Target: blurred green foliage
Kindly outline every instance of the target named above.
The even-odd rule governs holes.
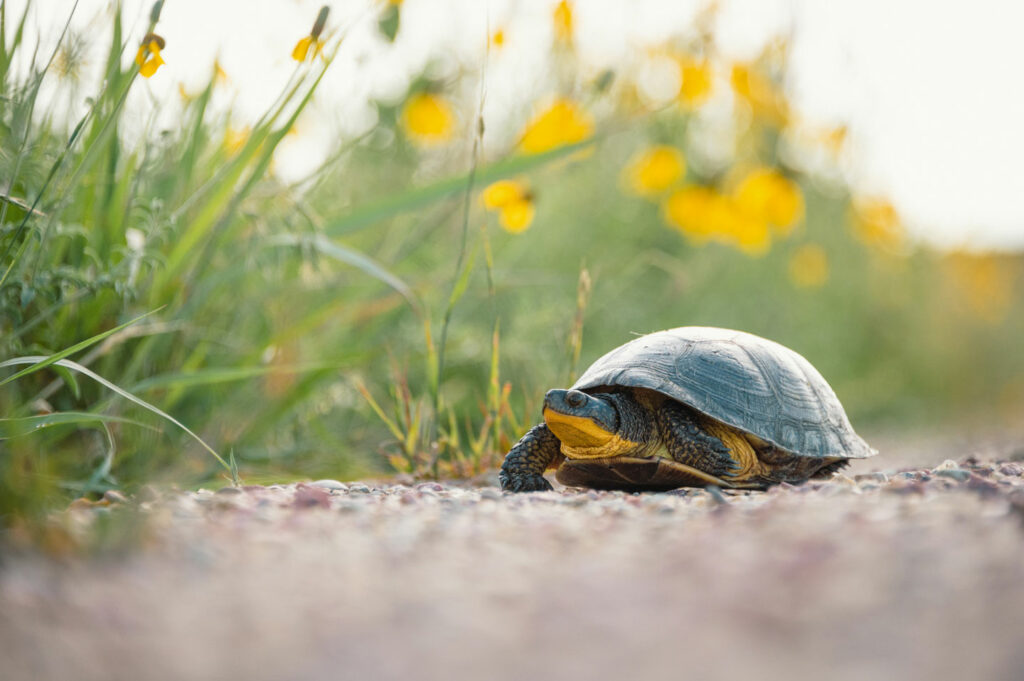
[[[897,423],[919,428],[957,417],[1009,421],[1024,402],[1022,259],[1016,255],[945,254],[907,241],[885,201],[858,198],[838,173],[805,170],[795,138],[802,128],[785,101],[785,49],[773,44],[756,63],[730,66],[715,52],[713,38],[700,22],[664,51],[684,75],[676,101],[645,105],[628,73],[582,78],[573,63],[571,6],[561,3],[555,16],[558,93],[524,130],[530,145],[482,158],[476,123],[452,130],[453,108],[475,122],[478,101],[471,68],[460,83],[410,82],[416,111],[378,102],[378,125],[355,140],[324,140],[334,148],[324,166],[303,183],[287,185],[272,172],[273,153],[313,95],[343,36],[312,35],[278,101],[243,135],[209,105],[219,77],[185,103],[179,128],[123,135],[126,93],[141,79],[135,53],[142,36],[125,36],[116,12],[103,78],[84,117],[69,127],[36,106],[41,85],[80,43],[64,38],[53,55],[25,55],[21,17],[5,17],[0,46],[0,278],[0,360],[57,353],[148,312],[152,315],[78,352],[70,358],[182,421],[252,481],[318,476],[344,478],[397,470],[423,475],[473,475],[497,463],[509,444],[534,422],[544,390],[570,383],[577,352],[579,368],[633,335],[686,324],[734,327],[772,338],[803,353],[830,380],[859,430]],[[72,369],[53,366],[0,386],[0,513],[4,520],[41,513],[74,496],[161,480],[190,486],[231,474],[184,433]],[[753,222],[741,188],[745,172],[767,167],[790,201],[794,225]],[[707,114],[700,110],[715,72],[726,73],[730,152],[720,159],[702,152]],[[667,209],[672,196],[696,187],[735,222],[699,238]],[[686,172],[652,170],[650,191],[629,187],[628,168],[652,146],[672,147],[685,159]],[[485,211],[480,191],[504,177],[517,183],[512,203]],[[380,29],[400,43],[398,4],[381,7]],[[55,413],[43,426],[30,418]],[[11,68],[19,52],[27,68]]]

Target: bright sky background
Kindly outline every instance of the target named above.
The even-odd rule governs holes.
[[[1017,72],[1024,59],[1024,1],[976,0],[969,4],[948,0],[723,0],[716,35],[722,52],[738,57],[753,56],[771,35],[793,32],[791,96],[798,110],[815,122],[850,124],[852,143],[846,164],[855,187],[888,195],[905,216],[913,233],[938,244],[1024,249],[1024,94]],[[322,156],[325,136],[341,131],[351,135],[372,123],[364,103],[369,96],[397,96],[430,57],[445,53],[471,65],[479,62],[488,25],[505,27],[508,45],[488,63],[488,127],[512,109],[530,104],[522,98],[546,63],[554,0],[406,0],[396,49],[386,49],[371,30],[376,14],[366,10],[370,0],[346,0],[333,3],[329,27],[361,21],[365,30],[354,30],[320,89],[314,109],[277,162],[281,173],[297,175]],[[229,75],[239,117],[255,117],[273,100],[295,65],[288,57],[296,40],[307,33],[322,0],[167,0],[158,31],[167,39],[166,66],[145,84],[158,102],[176,98],[179,82],[193,92],[205,83],[216,55]],[[581,56],[596,71],[629,59],[641,49],[684,31],[703,0],[576,0],[577,40]],[[36,0],[33,28],[53,37],[73,5],[73,0]],[[107,21],[95,19],[109,3],[98,0],[81,0],[73,26],[105,37]],[[142,34],[152,0],[124,0],[127,31]],[[6,0],[9,17],[19,15],[25,0]],[[88,79],[79,99],[84,100],[96,79]]]

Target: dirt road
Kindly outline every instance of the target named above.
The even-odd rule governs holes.
[[[141,513],[146,520],[142,548],[111,557],[54,559],[8,554],[0,571],[0,675],[5,681],[63,679],[523,679],[892,679],[1024,680],[1024,466],[1019,462],[965,462],[903,471],[893,470],[738,495],[696,491],[638,495],[570,490],[514,496],[489,488],[467,489],[431,483],[411,487],[334,483],[165,494],[108,508],[73,507],[63,518],[74,533],[121,514]]]

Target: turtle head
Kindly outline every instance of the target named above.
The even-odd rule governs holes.
[[[543,417],[548,427],[568,450],[598,450],[603,449],[617,438],[620,424],[620,418],[612,396],[607,394],[590,394],[577,390],[554,389],[547,392],[544,402]]]

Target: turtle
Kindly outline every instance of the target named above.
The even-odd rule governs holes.
[[[837,396],[821,374],[800,354],[780,344],[744,331],[687,325],[634,338],[597,359],[569,389],[552,389],[545,394],[542,422],[528,431],[507,453],[498,476],[502,489],[514,492],[552,490],[543,472],[557,466],[555,478],[565,486],[630,491],[664,491],[682,487],[716,487],[761,490],[779,483],[799,484],[811,478],[825,478],[847,466],[850,459],[866,458],[878,454],[854,430]]]

